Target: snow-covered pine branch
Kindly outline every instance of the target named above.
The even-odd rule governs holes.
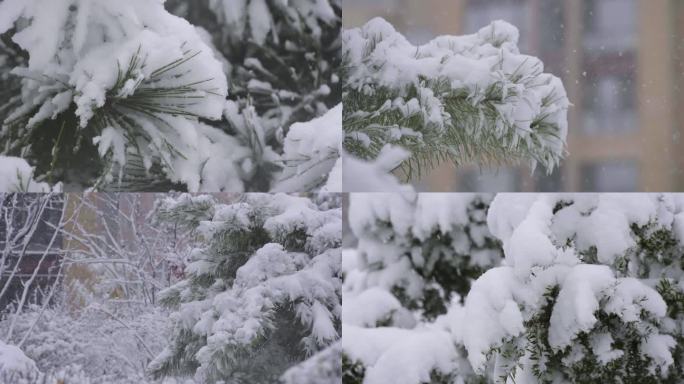
[[[61,188],[61,184],[56,185],[51,187],[48,183],[34,181],[34,170],[23,158],[0,156],[0,183],[0,191],[12,193],[20,192],[29,193],[44,193],[53,191],[58,192]]]
[[[232,139],[213,128],[201,123],[200,119],[220,119],[228,86],[220,63],[194,28],[185,21],[165,11],[161,2],[152,0],[94,1],[70,0],[6,0],[0,4],[0,34],[13,28],[12,40],[28,53],[28,62],[13,69],[12,73],[22,78],[21,103],[15,103],[4,120],[2,133],[3,153],[25,157],[36,169],[36,177],[43,181],[53,182],[62,181],[80,188],[94,187],[101,190],[112,184],[125,189],[134,187],[135,183],[178,183],[190,190],[202,190],[214,162],[231,164],[229,148],[234,144]]]
[[[185,270],[186,278],[163,292],[161,302],[175,311],[171,318],[174,329],[170,344],[149,367],[155,376],[194,376],[200,382],[222,380],[252,382],[273,382],[295,363],[335,342],[340,337],[341,291],[340,270],[341,212],[340,207],[321,208],[309,198],[286,195],[247,194],[230,204],[219,204],[210,196],[193,196],[185,194],[178,197],[169,197],[157,206],[160,216],[189,226],[203,239],[203,245],[193,250],[190,261]],[[321,207],[329,205],[329,199],[323,199]]]
[[[506,22],[496,21],[472,35],[458,36],[440,36],[423,45],[414,46],[384,20],[375,18],[362,27],[343,31],[343,70],[344,74],[343,105],[344,149],[352,155],[363,160],[374,160],[386,145],[397,145],[409,150],[412,155],[399,166],[407,178],[413,177],[443,161],[451,161],[458,165],[470,162],[489,163],[527,162],[534,167],[539,163],[550,173],[564,155],[567,126],[568,98],[559,78],[543,72],[543,64],[538,58],[521,54],[518,49],[518,30]]]

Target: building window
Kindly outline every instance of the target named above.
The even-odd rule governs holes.
[[[539,21],[540,25],[540,50],[544,53],[554,53],[563,50],[565,42],[565,17],[563,0],[545,0],[540,3],[540,17]]]
[[[582,190],[588,192],[633,192],[638,190],[638,182],[639,174],[637,165],[635,161],[606,161],[606,162],[587,164],[581,168],[582,184]]]
[[[62,238],[57,228],[64,208],[63,195],[53,195],[48,201],[46,195],[32,194],[6,194],[0,204],[0,215],[4,219],[0,221],[0,252],[7,251],[8,257],[0,275],[0,287],[8,286],[7,290],[0,299],[0,311],[24,291],[24,282],[36,272],[36,277],[28,292],[33,303],[41,302],[42,296],[55,281],[60,260],[62,245]],[[16,238],[19,230],[28,226],[36,229],[32,232],[26,232],[25,237]],[[47,203],[40,217],[36,214],[43,203]],[[8,223],[12,226],[12,242],[8,237]],[[4,217],[10,218],[10,222],[5,222]],[[42,262],[39,261],[46,255]]]
[[[591,54],[609,51],[625,51],[634,48],[637,34],[637,5],[635,0],[585,0],[583,4],[584,8],[583,28],[584,32],[583,44],[586,52]]]
[[[587,77],[583,87],[583,125],[585,133],[591,134],[633,132],[637,127],[637,117],[634,84],[631,74],[606,74]]]
[[[463,172],[459,180],[459,184],[456,189],[460,191],[477,192],[489,192],[512,191],[516,191],[520,190],[522,186],[521,181],[522,180],[519,168],[500,168],[502,169],[491,170],[471,169]]]

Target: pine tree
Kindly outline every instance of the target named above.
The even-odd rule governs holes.
[[[414,46],[383,19],[375,18],[362,27],[343,31],[343,104],[344,150],[360,160],[373,161],[389,144],[409,150],[411,156],[396,166],[408,180],[446,160],[459,165],[471,162],[486,164],[525,162],[535,167],[539,163],[550,173],[563,157],[567,130],[567,109],[569,104],[564,87],[559,79],[543,72],[543,63],[537,58],[520,54],[517,46],[519,33],[516,28],[504,21],[496,21],[473,35],[459,36],[440,36],[424,45]]]
[[[341,288],[340,271],[341,211],[334,199],[322,198],[319,206],[307,198],[280,194],[274,195],[246,194],[231,204],[219,204],[210,196],[182,195],[162,201],[157,208],[159,219],[194,228],[201,241],[199,247],[192,251],[190,262],[185,271],[186,279],[161,293],[161,303],[176,311],[171,317],[174,329],[171,344],[150,366],[156,377],[173,375],[192,376],[203,382],[222,380],[235,383],[274,382],[287,369],[336,341],[340,337]]]
[[[339,73],[341,62],[341,41],[340,37],[342,6],[340,0],[305,0],[290,2],[271,0],[172,0],[167,2],[167,8],[209,32],[212,41],[227,63],[230,82],[229,106],[225,114],[229,134],[238,140],[249,152],[242,164],[247,189],[264,191],[274,186],[268,182],[273,179],[290,182],[293,176],[302,173],[301,160],[287,155],[280,158],[284,150],[283,138],[289,134],[293,124],[307,122],[324,115],[341,102],[341,87]],[[335,114],[335,121],[314,127],[318,133],[327,132],[334,137],[324,145],[331,148],[323,154],[323,158],[339,158],[341,123]],[[297,191],[320,188],[333,165],[328,163],[323,171],[317,171],[320,182],[296,188],[280,185],[278,190]],[[285,175],[279,174],[284,167]]]

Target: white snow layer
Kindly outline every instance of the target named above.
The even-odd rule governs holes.
[[[24,160],[19,158],[0,156],[0,192],[34,192],[43,193],[52,191],[59,191],[61,188],[60,184],[52,188],[47,183],[37,182],[33,179],[33,168]]]
[[[28,383],[33,382],[30,380],[38,380],[40,373],[34,361],[27,357],[20,348],[13,345],[9,345],[1,341],[0,342],[0,379],[7,380],[12,380],[17,383]]]
[[[342,156],[342,170],[343,188],[344,192],[403,192],[411,191],[412,187],[403,184],[390,172],[411,156],[409,152],[397,146],[385,145],[376,159],[372,161],[367,161],[355,158],[353,155],[346,153]]]
[[[283,163],[285,168],[272,192],[296,192],[304,190],[315,190],[319,185],[322,192],[342,192],[341,158],[340,157],[342,141],[342,105],[340,104],[324,115],[311,121],[303,123],[295,123],[290,127],[284,143]]]

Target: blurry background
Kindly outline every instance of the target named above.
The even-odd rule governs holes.
[[[447,163],[415,183],[418,190],[434,191],[675,191],[684,190],[684,93],[684,0],[353,0],[344,0],[343,19],[346,28],[356,27],[377,16],[387,19],[414,44],[425,43],[436,35],[473,33],[493,20],[503,19],[518,27],[521,35],[520,52],[537,56],[545,63],[546,71],[561,77],[573,105],[569,112],[568,156],[550,176],[540,170],[532,174],[527,166],[482,169],[476,166],[468,166],[458,169]]]

